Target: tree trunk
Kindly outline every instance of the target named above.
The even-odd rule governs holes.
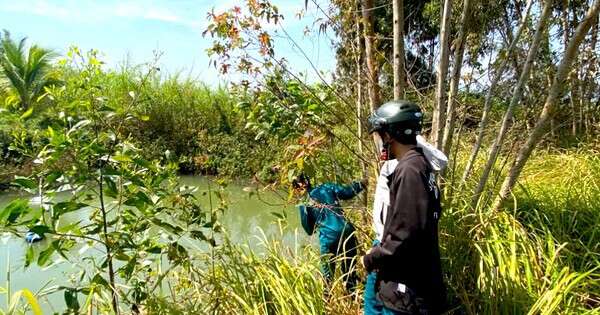
[[[393,0],[393,20],[394,26],[393,45],[394,65],[393,69],[394,81],[394,99],[397,100],[404,98],[405,78],[405,71],[404,60],[405,56],[404,47],[404,7],[403,0]]]
[[[355,51],[356,69],[356,88],[357,94],[356,99],[357,121],[358,150],[360,155],[364,157],[363,140],[362,111],[363,97],[362,61],[363,52],[363,47],[361,41],[361,34],[360,19],[356,19],[356,47]],[[361,163],[363,178],[367,176],[367,171],[368,167],[367,163],[364,159]],[[363,193],[363,205],[366,211],[368,204],[368,194],[365,188],[365,193]],[[362,210],[363,216],[363,222],[367,223],[368,219],[367,212]]]
[[[454,65],[451,76],[450,91],[449,91],[445,125],[443,139],[443,152],[449,153],[451,150],[453,137],[455,118],[456,99],[458,92],[458,88],[461,76],[461,72],[465,48],[466,44],[465,45],[467,31],[467,27],[470,5],[470,0],[463,0],[463,9],[461,15],[461,19],[457,38],[455,43],[454,60]]]
[[[598,36],[600,19],[597,18],[593,25],[589,50],[586,56],[586,61],[588,64],[587,70],[583,76],[582,88],[580,101],[581,115],[580,120],[582,131],[589,135],[590,130],[589,125],[590,119],[590,114],[592,110],[591,104],[591,100],[593,96],[593,89],[595,81],[594,75],[597,70],[597,59],[595,56],[595,51],[598,39]]]
[[[577,88],[576,83],[577,78],[575,73],[573,72],[570,76],[569,84],[570,88],[569,103],[571,107],[571,116],[572,120],[571,125],[571,134],[576,137],[577,134],[577,123],[576,96],[576,92],[575,94]],[[570,32],[569,13],[569,0],[563,0],[562,3],[561,22],[563,30],[563,41],[564,51],[567,51],[571,30]],[[576,19],[576,11],[573,12],[574,20]]]
[[[378,66],[375,54],[374,41],[373,17],[372,12],[373,4],[373,0],[362,0],[362,6],[363,28],[365,43],[365,54],[368,71],[368,89],[370,108],[373,111],[380,106],[380,90],[378,80],[379,76],[378,71]]]
[[[452,0],[444,0],[444,4],[442,18],[442,23],[440,33],[440,58],[437,69],[436,103],[433,114],[432,127],[432,136],[434,145],[441,150],[442,148],[444,124],[445,123],[446,87],[446,83],[449,61],[449,49],[448,40],[450,29],[450,20],[452,8]]]
[[[482,144],[489,118],[489,114],[491,107],[492,99],[495,88],[501,78],[515,48],[523,32],[527,25],[527,20],[530,13],[533,1],[529,0],[525,9],[525,12],[522,17],[521,23],[517,31],[507,49],[506,57],[502,60],[490,84],[485,98],[484,107],[478,129],[476,140],[473,146],[472,151],[461,179],[461,185],[464,184],[470,175],[474,164]]]
[[[546,30],[546,23],[552,12],[552,0],[546,0],[536,30],[533,42],[528,52],[528,56],[522,71],[503,119],[500,129],[492,146],[490,154],[483,171],[482,175],[474,192],[471,206],[476,207],[480,196],[487,182],[490,173],[493,168],[513,118],[513,112],[515,107],[521,100],[524,88],[529,78],[529,73],[537,55],[537,51],[543,35]]]
[[[512,26],[509,17],[509,13],[506,7],[505,10],[504,19],[507,35],[508,43],[505,44],[509,45],[513,42]],[[519,57],[515,49],[513,49],[507,57],[512,61],[512,65],[516,74],[515,77],[520,77]],[[528,6],[525,16],[528,16],[530,11],[531,6]],[[519,16],[523,17],[522,15]]]
[[[545,133],[548,123],[556,108],[556,102],[561,93],[561,89],[567,77],[578,49],[585,36],[590,29],[593,22],[595,22],[600,12],[600,0],[595,0],[584,18],[575,31],[570,41],[567,49],[558,67],[558,70],[546,100],[540,116],[532,132],[530,133],[526,143],[522,146],[514,163],[504,181],[499,194],[494,203],[493,209],[499,210],[503,202],[511,193],[513,188],[529,157]]]

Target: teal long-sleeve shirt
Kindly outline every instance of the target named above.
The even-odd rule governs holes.
[[[359,182],[354,182],[349,185],[344,185],[333,183],[326,183],[318,186],[310,190],[309,195],[310,198],[313,203],[312,206],[321,210],[316,223],[320,230],[320,233],[330,233],[341,234],[348,224],[345,218],[340,204],[340,200],[347,200],[353,198],[364,189],[363,185]]]

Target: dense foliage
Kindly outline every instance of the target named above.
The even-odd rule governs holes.
[[[317,181],[346,181],[361,175],[376,179],[377,158],[364,126],[367,111],[367,87],[364,24],[358,12],[372,3],[375,59],[380,74],[375,79],[384,100],[392,95],[391,3],[384,1],[329,1],[329,8],[307,0],[323,16],[316,25],[321,33],[333,30],[338,63],[333,80],[325,80],[321,72],[314,73],[322,82],[307,84],[277,52],[270,23],[276,25],[284,17],[269,0],[249,0],[245,6],[208,14],[209,23],[205,34],[214,40],[208,53],[221,73],[236,72],[241,79],[224,88],[209,87],[183,77],[164,77],[153,63],[117,70],[106,69],[95,53],[72,48],[61,58],[35,45],[30,47],[3,34],[0,63],[3,71],[0,93],[0,190],[13,189],[28,199],[17,198],[0,210],[0,231],[21,237],[30,230],[46,239],[27,248],[25,265],[47,266],[62,258],[77,267],[72,283],[34,294],[23,289],[10,298],[9,313],[39,309],[37,299],[56,291],[64,293],[64,313],[93,312],[136,313],[361,314],[360,294],[347,296],[338,278],[330,289],[323,285],[316,248],[284,245],[279,238],[260,237],[259,249],[232,243],[220,220],[228,210],[224,178],[252,180],[251,195],[267,189],[286,190],[293,176],[303,172]],[[568,6],[552,5],[552,15],[518,103],[488,180],[484,181],[481,196],[472,204],[473,193],[486,163],[485,157],[476,156],[470,177],[461,178],[488,100],[490,121],[482,141],[489,145],[508,108],[525,59],[543,6],[536,3],[529,18],[524,1],[475,2],[467,24],[465,70],[457,76],[459,90],[449,101],[458,103],[455,142],[449,151],[450,166],[441,177],[445,196],[441,232],[443,264],[451,314],[597,314],[600,309],[598,213],[600,165],[597,137],[598,130],[597,22],[585,39],[552,113],[550,128],[507,201],[498,207],[490,207],[524,137],[538,126],[538,118],[569,39],[591,4],[587,1],[568,1]],[[436,54],[439,50],[440,13],[445,1],[404,1],[406,44],[407,98],[420,103],[428,113],[436,110],[435,75]],[[347,211],[365,251],[372,240],[368,202]],[[180,174],[212,175],[220,187],[201,192],[179,183]],[[451,37],[458,35],[461,7],[457,4],[451,11]],[[506,49],[522,19],[525,33],[512,51]],[[483,77],[501,71],[494,94]],[[275,214],[282,234],[288,223],[284,214]],[[211,197],[209,205],[199,203],[199,193]],[[82,220],[68,220],[75,213],[81,214]],[[282,194],[282,204],[294,201]],[[89,248],[98,253],[81,256]],[[455,53],[458,43],[447,43]],[[428,132],[432,115],[426,115]]]

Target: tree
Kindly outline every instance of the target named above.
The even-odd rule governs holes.
[[[513,53],[524,29],[525,29],[533,1],[529,0],[527,3],[519,28],[514,36],[508,33],[509,42],[507,42],[508,47],[504,57],[496,61],[496,63],[500,62],[492,79],[486,93],[483,110],[479,124],[476,139],[472,149],[472,151],[462,176],[461,185],[464,184],[471,173],[472,169],[481,147],[489,119],[490,110],[495,89],[506,69],[509,60],[514,60]],[[509,28],[508,32],[513,32]]]
[[[379,77],[378,65],[375,53],[375,40],[373,16],[373,0],[362,0],[362,7],[363,29],[365,41],[365,55],[368,73],[368,92],[371,111],[374,111],[380,104],[380,90],[378,81]]]
[[[394,25],[393,50],[394,70],[393,68],[394,76],[394,99],[403,99],[405,79],[405,71],[404,60],[405,56],[404,47],[404,0],[393,0],[393,13],[394,17],[393,21]]]
[[[538,48],[545,32],[547,31],[546,26],[548,19],[551,16],[552,0],[547,0],[544,5],[540,19],[536,28],[536,32],[532,43],[529,49],[527,59],[524,66],[512,96],[510,103],[504,115],[502,123],[491,149],[491,151],[481,177],[473,195],[472,204],[475,208],[477,204],[489,177],[491,171],[497,159],[499,153],[509,129],[513,116],[514,109],[521,100],[525,86],[529,78],[529,74],[535,59],[538,54]]]
[[[569,43],[562,59],[558,66],[556,74],[540,115],[533,130],[530,132],[526,142],[521,148],[516,159],[504,181],[502,187],[493,207],[498,210],[511,193],[514,186],[528,159],[546,131],[550,118],[554,115],[558,98],[563,92],[564,81],[568,78],[569,73],[579,47],[585,36],[600,14],[600,0],[595,0],[587,13],[585,18],[581,21]]]
[[[443,146],[443,151],[449,153],[452,145],[452,140],[454,128],[456,98],[458,93],[458,89],[463,61],[467,31],[467,25],[470,14],[469,10],[470,8],[470,0],[464,0],[458,34],[455,44],[454,57],[454,66],[452,70],[450,88],[447,107],[446,118],[442,148]]]
[[[44,93],[44,88],[57,83],[53,77],[51,71],[51,62],[55,54],[50,50],[42,48],[36,45],[26,48],[26,37],[17,42],[12,39],[6,30],[4,36],[1,40],[2,52],[0,55],[0,67],[8,89],[19,97],[19,104],[22,110],[28,110],[33,103]]]
[[[448,71],[449,61],[449,48],[448,41],[450,30],[450,20],[452,8],[452,0],[445,0],[443,8],[442,21],[440,33],[440,60],[437,69],[437,82],[435,98],[435,105],[432,124],[432,137],[434,145],[439,149],[442,149],[444,121],[445,122],[446,79]]]
[[[362,74],[363,66],[362,57],[364,48],[361,40],[362,36],[360,18],[357,16],[355,24],[356,30],[355,56],[356,64],[356,100],[357,122],[358,151],[361,156],[364,156],[363,139],[363,120],[362,116],[363,108],[362,104],[364,99],[363,94],[363,83]],[[361,164],[363,177],[366,178],[368,175],[367,168],[368,170],[368,163],[362,160]],[[368,194],[364,193],[362,197],[363,204],[366,208],[368,204]],[[365,211],[362,220],[367,223],[368,218]]]

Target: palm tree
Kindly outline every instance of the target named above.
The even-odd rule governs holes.
[[[50,50],[34,45],[26,49],[25,43],[26,37],[17,42],[11,39],[9,32],[4,31],[4,36],[0,40],[0,67],[3,84],[9,90],[19,97],[21,109],[28,110],[34,101],[44,93],[44,88],[58,82],[52,77],[51,70],[51,62],[55,54]]]

